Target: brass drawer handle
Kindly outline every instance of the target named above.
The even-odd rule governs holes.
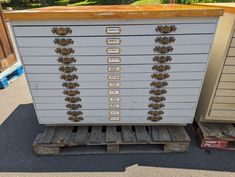
[[[74,66],[61,66],[60,68],[59,66],[59,71],[66,73],[71,73],[77,71],[77,68]]]
[[[79,122],[83,120],[84,120],[84,118],[80,116],[71,116],[67,118],[69,119],[68,120],[75,122]]]
[[[155,40],[156,43],[159,43],[164,45],[172,43],[176,42],[175,41],[175,37],[157,37]]]
[[[152,70],[161,71],[159,72],[163,71],[170,70],[171,67],[168,65],[154,65],[152,68]]]
[[[155,73],[150,76],[155,79],[162,80],[170,77],[170,75],[166,73],[158,73],[160,74]]]
[[[162,82],[158,81],[160,82],[153,82],[149,85],[156,87],[157,88],[161,88],[166,86],[169,84],[166,82]]]
[[[73,48],[57,48],[56,47],[55,52],[62,55],[66,55],[73,54],[75,52]]]
[[[150,108],[155,109],[160,109],[164,107],[165,107],[165,105],[161,103],[160,104],[156,103],[151,103],[147,106]]]
[[[64,93],[62,94],[70,96],[75,96],[80,94],[80,91],[76,90],[66,90],[62,92]]]
[[[154,52],[157,52],[163,54],[168,53],[172,51],[173,51],[173,47],[171,46],[157,46],[154,48]]]
[[[163,89],[164,90],[150,90],[149,93],[151,94],[158,95],[162,95],[167,93],[167,90]]]
[[[54,33],[61,36],[65,35],[70,34],[72,33],[72,29],[68,27],[62,27],[56,28],[58,27],[53,27],[51,31],[54,35]]]
[[[79,79],[78,78],[78,76],[76,75],[71,75],[67,74],[69,75],[64,74],[60,76],[61,79],[67,81],[71,81]]]
[[[154,121],[152,122],[157,122],[163,119],[163,117],[161,116],[148,116],[147,120]]]
[[[77,110],[83,107],[82,106],[81,104],[68,104],[67,103],[66,108],[68,108],[72,110]]]
[[[75,61],[77,60],[73,57],[59,57],[57,60],[58,62],[64,64],[69,64],[77,62]]]
[[[167,34],[173,32],[175,32],[177,29],[177,27],[173,25],[160,25],[162,26],[158,26],[155,28],[156,32],[161,32],[159,33]]]
[[[151,96],[149,99],[149,101],[157,102],[161,102],[166,100],[166,98],[162,96],[158,97],[159,96]]]
[[[67,82],[69,83],[66,82],[62,84],[62,86],[68,88],[69,89],[73,89],[80,86],[77,82],[72,83],[74,82]]]
[[[83,112],[81,111],[67,111],[67,115],[75,116],[79,116],[83,114]]]
[[[154,111],[156,110],[152,111],[153,110],[149,111],[148,110],[148,114],[154,116],[158,116],[164,114],[164,111]]]
[[[166,63],[172,61],[172,57],[170,56],[155,56],[153,59],[154,62],[162,63]]]
[[[65,101],[71,103],[76,103],[81,101],[81,98],[79,97],[67,97],[66,96]]]
[[[71,39],[69,38],[67,39],[63,38],[61,39],[57,38],[54,40],[54,44],[57,44],[61,46],[66,46],[74,43],[75,42]]]

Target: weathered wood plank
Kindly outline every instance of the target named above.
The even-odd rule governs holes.
[[[46,128],[42,134],[38,143],[43,144],[47,144],[51,142],[53,135],[55,131],[56,127],[46,127]]]
[[[75,137],[73,141],[74,143],[81,144],[85,144],[87,143],[88,133],[88,126],[82,126],[78,127]]]
[[[167,127],[167,128],[172,139],[172,141],[191,141],[184,127],[171,126]]]
[[[96,126],[92,127],[92,128],[89,141],[91,143],[101,143],[102,139],[102,126]]]
[[[56,129],[54,133],[53,137],[51,141],[53,143],[63,145],[67,145],[70,139],[71,133],[72,135],[73,126],[64,126],[62,127],[56,127]]]
[[[150,138],[147,131],[146,132],[146,127],[144,126],[135,126],[135,129],[137,142],[148,142]]]
[[[116,126],[107,126],[106,129],[106,142],[109,143],[116,143],[117,141],[117,130]]]
[[[168,131],[166,127],[160,126],[151,126],[151,130],[152,140],[157,142],[162,141],[171,141],[171,138]]]
[[[122,141],[125,143],[129,143],[133,142],[135,138],[134,139],[134,135],[132,131],[131,126],[123,126],[121,127],[122,135]]]

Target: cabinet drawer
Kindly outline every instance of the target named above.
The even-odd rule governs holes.
[[[235,104],[228,104],[224,103],[220,104],[218,103],[214,103],[212,106],[212,110],[234,110],[235,112]]]
[[[129,117],[143,117],[147,118],[148,116],[148,111],[150,110],[134,110],[136,111],[130,110],[121,110],[120,112],[120,116]],[[64,110],[37,110],[37,114],[39,117],[46,116],[50,117],[65,116],[69,116],[65,113],[68,111]],[[175,116],[193,116],[194,112],[194,110],[165,110],[163,116],[170,116],[174,117]],[[86,116],[91,117],[96,117],[103,116],[108,117],[109,115],[109,111],[105,110],[91,110],[87,111],[83,111],[83,116],[85,120]]]
[[[235,48],[230,48],[227,55],[228,57],[232,57],[235,56]]]
[[[222,74],[220,80],[220,81],[225,82],[235,82],[235,74]]]
[[[102,25],[92,26],[92,21],[89,26],[64,26],[59,24],[56,26],[21,26],[13,27],[15,34],[15,36],[58,36],[55,34],[53,34],[51,30],[55,27],[67,27],[71,29],[72,33],[65,36],[105,36],[126,35],[152,35],[161,34],[160,32],[156,32],[155,28],[159,26],[161,26],[162,24],[151,25]],[[163,25],[174,25],[177,28],[175,32],[172,32],[172,34],[194,34],[192,33],[201,34],[213,34],[215,30],[216,24],[206,24],[200,23],[202,24],[163,24]],[[106,31],[113,31],[112,33]]]
[[[225,65],[235,65],[235,57],[227,57],[225,63]]]
[[[97,65],[110,63],[111,64],[153,64],[153,58],[158,55],[140,55],[136,56],[120,56],[116,57],[110,56],[111,57],[97,56],[74,56],[76,60],[76,64],[83,65]],[[192,55],[189,54],[185,55],[171,55],[172,60],[168,62],[169,64],[188,63],[203,63],[207,62],[208,55],[206,54],[200,54]],[[42,57],[35,56],[33,57],[22,57],[23,63],[26,65],[34,64],[43,65],[54,64],[58,64],[58,56]]]
[[[220,96],[215,96],[214,99],[214,103],[235,103],[235,97],[229,96],[230,97]]]
[[[178,72],[176,73],[172,73],[169,78],[165,79],[166,81],[171,80],[182,80],[180,81],[187,80],[200,80],[203,78],[204,74],[204,72],[188,72],[184,73]],[[122,74],[119,74],[121,82],[122,81],[151,81],[155,80],[151,78],[151,74],[149,73],[143,73],[138,75],[138,77],[137,78],[136,73],[130,73],[126,74],[120,73]],[[60,75],[58,74],[27,74],[28,81],[61,81]],[[86,82],[95,82],[99,81],[104,82],[108,80],[108,78],[107,74],[79,74],[79,83]]]
[[[221,89],[217,89],[216,94],[216,96],[226,96],[230,97],[231,96],[235,96],[235,90],[229,90]]]
[[[54,43],[54,40],[60,38],[70,39],[74,42],[71,46],[75,47],[88,46],[109,46],[113,45],[130,46],[134,46],[155,45],[160,44],[159,42],[154,40],[160,40],[164,38],[159,36],[153,35],[155,36],[131,36],[109,37],[57,37],[42,37],[38,38],[34,37],[24,37],[20,38],[20,37],[17,38],[17,42],[19,47],[51,47],[55,46],[59,47],[59,45]],[[170,37],[175,40],[169,43],[172,44],[178,44],[182,45],[191,44],[211,44],[212,42],[213,36],[212,34],[192,35],[174,35],[168,34],[170,35],[163,36],[169,38]]]
[[[224,66],[222,73],[229,74],[234,74],[235,72],[235,66]]]
[[[76,65],[77,71],[72,73],[77,74],[83,74],[102,73],[108,73],[109,69],[110,68],[114,67],[119,69],[121,73],[150,73],[157,72],[152,69],[153,65],[123,65],[119,66],[109,65],[100,65],[96,66],[94,65],[84,66]],[[166,71],[167,73],[178,72],[187,72],[204,71],[207,64],[203,63],[201,64],[173,64],[169,65],[170,69]],[[58,73],[62,73],[59,69],[60,66],[27,66],[29,65],[25,66],[26,73],[32,74],[37,73],[42,73],[40,74],[46,73],[51,74]]]
[[[221,89],[234,89],[235,87],[235,82],[219,82],[218,88]]]
[[[66,110],[66,103],[62,103],[60,104],[56,103],[50,104],[45,104],[37,103],[39,104],[35,104],[37,110]],[[167,103],[164,108],[160,109],[162,110],[175,109],[195,109],[196,103]],[[131,103],[125,102],[120,101],[120,109],[128,109],[132,110],[139,109],[149,109],[145,106],[149,105],[147,103],[143,103],[135,102]],[[82,102],[82,108],[79,110],[102,109],[109,109],[108,101],[106,104],[105,102],[103,103],[96,104],[92,103]]]
[[[80,47],[74,48],[74,53],[70,56],[76,55],[83,56],[90,55],[88,56],[105,55],[109,55],[107,56],[116,55],[145,55],[149,54],[150,55],[157,54],[161,54],[160,52],[154,51],[155,46],[135,46],[115,47],[102,47],[99,46],[95,47]],[[198,45],[194,44],[196,45],[172,45],[172,51],[167,52],[167,54],[206,54],[209,52],[210,46],[205,44]],[[55,52],[57,48],[53,47],[41,48],[37,47],[27,48],[20,47],[19,50],[22,56],[61,56]],[[165,48],[167,46],[160,46],[158,47],[163,47]]]
[[[176,95],[170,96],[167,95],[163,97],[167,98],[165,99],[167,100],[162,102],[165,103],[193,103],[197,101],[198,96],[193,95],[183,96],[174,96]],[[65,96],[61,97],[54,97],[50,96],[42,97],[33,96],[33,99],[36,104],[39,103],[65,103]],[[141,103],[146,103],[146,105],[150,103],[149,98],[150,96],[145,95],[143,96],[129,96],[121,97],[121,101],[124,103],[136,103],[134,102]],[[106,103],[108,99],[107,95],[106,97],[82,97],[82,101],[81,104],[98,103]]]
[[[41,122],[44,124],[55,124],[55,122],[58,124],[73,124],[75,125],[80,124],[78,125],[87,124],[96,124],[100,122],[104,122],[107,126],[107,124],[112,124],[119,125],[119,123],[122,124],[132,124],[130,125],[137,124],[143,124],[143,123],[156,125],[157,124],[175,124],[173,123],[182,124],[191,123],[193,119],[193,117],[185,116],[172,117],[170,116],[163,116],[163,120],[160,121],[156,123],[157,122],[152,122],[146,119],[146,117],[142,116],[141,118],[140,116],[130,117],[131,116],[126,117],[122,116],[120,119],[120,121],[110,121],[109,117],[102,116],[90,117],[87,116],[83,121],[79,122],[73,122],[69,120],[67,116],[60,116],[54,117],[40,116],[42,117],[38,117],[40,122]]]
[[[210,115],[210,116],[215,117],[233,117],[234,119],[235,111],[220,110],[211,110]]]
[[[106,95],[115,96],[135,96],[150,95],[149,93],[150,89],[80,89],[80,95],[77,95],[82,97],[85,96],[108,96]],[[199,88],[177,88],[166,88],[167,92],[166,95],[198,95],[199,91]],[[64,96],[63,91],[67,89],[61,89],[63,90],[31,90],[32,95],[35,96]],[[114,91],[119,91],[119,94],[112,94],[108,92],[113,90]],[[164,96],[165,96],[165,94],[161,95]]]
[[[201,85],[201,80],[197,80],[193,81],[168,81],[167,84],[167,88],[183,88],[181,87],[188,88],[199,88]],[[57,82],[29,82],[30,88],[33,89],[57,89],[62,88],[63,81],[59,82],[59,81]],[[150,85],[151,81],[143,81],[125,82],[121,81],[120,84],[120,88],[149,88],[150,90],[151,86]],[[102,89],[109,88],[107,82],[83,82],[78,84],[80,85],[79,87],[80,89],[93,88],[93,89],[98,88]]]

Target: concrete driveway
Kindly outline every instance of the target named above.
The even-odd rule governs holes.
[[[103,176],[126,176],[130,177],[145,176],[174,176],[178,177],[188,176],[208,176],[219,177],[226,176],[235,177],[235,151],[204,150],[199,148],[197,142],[189,127],[188,130],[192,140],[192,143],[188,153],[170,154],[145,154],[99,155],[62,156],[36,156],[33,151],[32,147],[32,143],[38,132],[42,132],[44,127],[38,124],[24,75],[11,84],[8,88],[0,91],[0,166],[1,176],[21,176],[26,177],[31,176],[36,177],[41,176],[58,177],[63,176],[70,177]]]

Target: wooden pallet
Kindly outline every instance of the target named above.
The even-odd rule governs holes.
[[[203,148],[219,149],[230,150],[235,150],[235,127],[233,124],[229,123],[223,124],[225,123],[207,123],[197,122],[195,128],[200,141],[200,147]]]
[[[116,153],[151,153],[182,152],[186,152],[188,149],[191,141],[187,133],[183,127],[171,126],[139,126],[80,126],[78,127],[68,126],[56,127],[50,126],[45,129],[43,133],[38,134],[33,144],[34,151],[38,155],[63,155],[86,154],[93,154]]]

